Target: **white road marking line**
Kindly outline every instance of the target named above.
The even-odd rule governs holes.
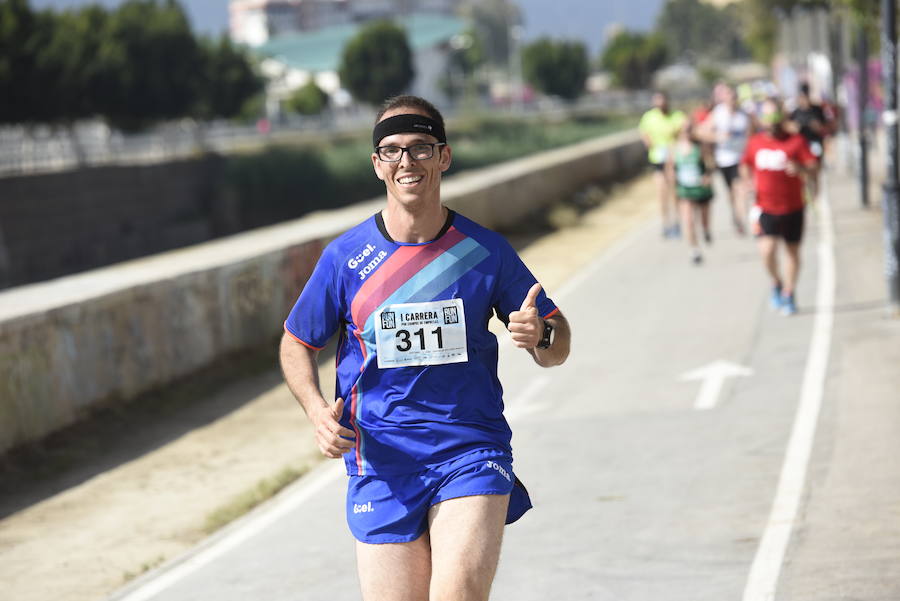
[[[818,245],[819,270],[816,301],[817,308],[809,352],[803,378],[799,404],[769,519],[752,565],[743,594],[743,601],[771,601],[775,596],[780,572],[802,496],[822,401],[832,334],[836,277],[833,244],[833,224],[827,189],[823,186],[819,208],[820,238]]]
[[[343,460],[330,460],[289,487],[258,512],[254,512],[234,523],[193,550],[139,579],[119,593],[110,597],[110,601],[146,601],[155,597],[185,577],[198,570],[251,538],[290,512],[345,473]]]
[[[699,410],[708,410],[715,407],[723,384],[726,378],[740,376],[749,376],[754,373],[752,369],[724,360],[716,360],[702,367],[683,374],[679,379],[683,381],[693,381],[700,380],[702,383],[694,403],[694,409]]]

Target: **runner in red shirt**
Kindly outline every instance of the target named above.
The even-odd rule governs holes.
[[[773,98],[762,103],[759,118],[764,130],[749,139],[741,163],[742,176],[746,181],[752,171],[756,192],[756,202],[752,210],[750,219],[766,269],[773,280],[771,304],[784,315],[796,314],[795,289],[800,265],[799,250],[803,232],[804,218],[803,177],[815,170],[816,160],[802,135],[788,133],[784,128],[785,118],[779,102]],[[779,239],[784,240],[786,251],[785,278],[781,277],[776,253]]]

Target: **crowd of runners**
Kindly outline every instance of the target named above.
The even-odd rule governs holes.
[[[837,117],[831,105],[816,102],[808,84],[801,84],[795,94],[783,99],[775,95],[773,86],[755,91],[747,84],[735,88],[723,82],[715,86],[709,99],[698,104],[689,113],[672,109],[664,91],[653,94],[653,107],[643,115],[639,127],[654,174],[660,207],[663,239],[683,238],[688,245],[690,262],[699,266],[704,261],[700,238],[709,246],[714,242],[709,221],[714,195],[713,177],[719,172],[736,235],[755,237],[771,286],[771,307],[785,316],[797,313],[795,291],[800,265],[799,250],[803,235],[805,206],[815,201],[819,188],[818,181],[828,139],[836,130]],[[783,254],[783,268],[779,259]]]

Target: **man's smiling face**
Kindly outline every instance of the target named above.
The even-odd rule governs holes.
[[[414,161],[409,152],[403,152],[399,161],[393,162],[382,161],[373,151],[372,160],[377,177],[385,182],[388,196],[407,207],[434,199],[440,200],[439,191],[441,174],[449,168],[451,160],[451,151],[449,146],[435,146],[432,158]],[[378,146],[392,146],[407,147],[421,143],[434,144],[438,141],[434,136],[418,133],[399,133],[384,137]],[[429,115],[414,108],[399,107],[383,114],[382,120],[401,114],[414,114]]]

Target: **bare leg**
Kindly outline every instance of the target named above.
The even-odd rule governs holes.
[[[419,539],[409,543],[383,544],[369,544],[357,542],[357,564],[362,593],[364,601],[429,601],[428,591],[431,574],[431,553],[429,543],[429,535],[426,531]]]
[[[710,218],[710,212],[711,202],[701,203],[699,208],[701,224],[707,242],[711,241]]]
[[[764,265],[768,273],[773,278],[773,285],[781,285],[782,281],[779,274],[776,254],[777,242],[777,238],[773,236],[762,236],[758,238],[758,247],[763,260]]]
[[[498,563],[506,514],[509,500],[508,494],[464,497],[445,501],[434,506],[429,513],[432,554],[432,576],[429,601],[487,601]]]
[[[694,208],[693,204],[690,200],[682,199],[678,200],[682,225],[685,234],[686,240],[691,248],[698,248],[698,243],[694,225]]]
[[[744,184],[740,178],[735,178],[732,182],[729,192],[732,207],[734,224],[738,233],[742,234],[746,231],[745,222],[747,211],[744,199],[745,196],[742,187]]]
[[[732,219],[735,230],[739,235],[744,235],[746,231],[746,216],[747,210],[745,204],[742,186],[742,181],[738,176],[731,180],[731,185],[726,185],[730,205],[732,214]]]
[[[800,264],[800,242],[796,243],[786,243],[786,251],[787,258],[785,268],[785,280],[783,290],[783,295],[788,296],[794,293],[799,274]]]
[[[654,172],[654,179],[656,184],[661,214],[662,224],[664,229],[670,227],[673,221],[670,215],[672,211],[670,205],[671,203],[669,185],[668,179],[664,171],[658,170]]]

